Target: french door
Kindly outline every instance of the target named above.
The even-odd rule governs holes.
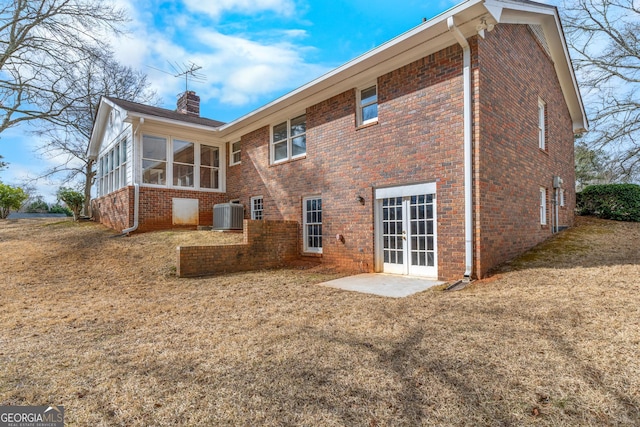
[[[381,190],[377,199],[378,255],[380,259],[378,264],[382,264],[382,271],[388,273],[420,276],[437,277],[437,259],[436,208],[435,185],[424,185],[403,187]],[[412,191],[423,190],[418,194],[407,194]]]

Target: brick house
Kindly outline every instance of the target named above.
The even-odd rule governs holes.
[[[575,201],[573,135],[587,130],[586,118],[556,7],[527,1],[505,0],[469,0],[247,115],[226,124],[198,117],[197,98],[191,91],[182,95],[176,112],[108,98],[102,99],[88,153],[98,162],[98,197],[93,202],[95,218],[120,231],[136,227],[141,231],[178,226],[212,225],[212,204],[234,200],[245,206],[246,219],[294,221],[299,224],[298,253],[350,270],[430,276],[445,279],[484,276],[488,270],[549,237],[555,230],[572,225]]]

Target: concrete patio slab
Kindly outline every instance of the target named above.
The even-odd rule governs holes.
[[[367,273],[337,279],[322,283],[319,285],[340,289],[388,297],[399,298],[406,297],[444,283],[439,281],[420,277],[395,275],[379,273]]]

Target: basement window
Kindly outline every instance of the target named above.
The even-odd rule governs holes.
[[[542,187],[540,187],[540,224],[542,225],[546,225],[547,223],[547,201],[546,188]]]
[[[251,219],[256,220],[262,220],[263,218],[263,212],[264,208],[263,197],[261,196],[256,196],[251,198]]]
[[[303,226],[304,252],[315,253],[322,253],[322,199],[316,196],[314,197],[305,197],[303,200]]]

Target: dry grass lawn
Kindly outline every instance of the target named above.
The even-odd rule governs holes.
[[[640,225],[581,218],[576,226],[498,270],[494,276],[455,293],[434,289],[403,299],[392,299],[316,286],[339,275],[320,268],[293,268],[196,279],[175,278],[175,245],[202,242],[236,243],[241,236],[206,232],[162,232],[118,238],[98,224],[35,220],[0,221],[0,405],[64,405],[68,426],[256,425],[457,426],[561,426],[640,425]]]

